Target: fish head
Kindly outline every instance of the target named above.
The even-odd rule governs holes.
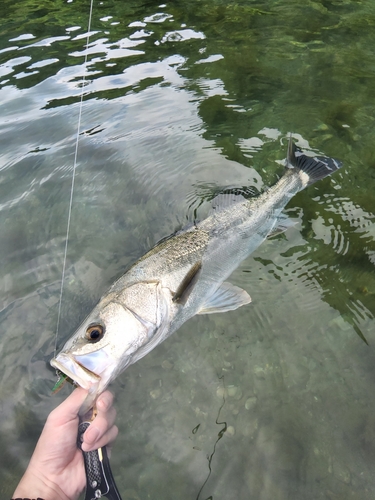
[[[167,317],[167,305],[163,297],[163,292],[159,283],[138,283],[119,291],[110,292],[105,296],[101,300],[73,335],[66,343],[58,355],[51,361],[51,365],[66,375],[78,385],[90,392],[80,410],[80,415],[86,413],[93,405],[98,395],[103,392],[112,380],[137,359],[142,357],[139,353],[143,351],[143,355],[153,348],[153,339]],[[151,342],[151,348],[147,347]]]

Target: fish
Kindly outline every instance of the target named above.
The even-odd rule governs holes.
[[[285,229],[285,216],[282,211],[292,197],[308,186],[332,174],[343,166],[339,160],[323,156],[308,156],[289,139],[285,172],[276,183],[256,197],[248,199],[241,195],[231,196],[231,202],[216,200],[211,211],[206,218],[178,232],[162,241],[139,259],[120,278],[116,280],[56,356],[51,361],[51,365],[75,383],[88,391],[88,395],[80,410],[81,416],[93,406],[98,395],[121,373],[132,364],[139,360],[175,332],[188,320],[197,314],[210,314],[234,310],[251,302],[248,292],[226,281],[239,264],[258,248],[267,237]]]

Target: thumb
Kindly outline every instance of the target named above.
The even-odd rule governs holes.
[[[67,422],[74,419],[78,417],[78,413],[81,406],[88,395],[88,391],[79,387],[78,387],[56,408],[51,412],[50,417],[58,423]]]

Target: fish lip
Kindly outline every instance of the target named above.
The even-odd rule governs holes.
[[[93,372],[89,370],[85,367],[78,361],[70,355],[63,353],[61,353],[51,360],[50,365],[62,372],[70,378],[76,383],[83,388],[89,390],[93,385],[98,385],[101,379],[101,377],[97,375]]]

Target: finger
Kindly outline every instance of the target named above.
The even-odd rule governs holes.
[[[88,444],[87,442],[83,442],[82,445],[82,450],[86,452],[94,450],[104,446],[111,445],[115,440],[118,434],[118,430],[117,426],[113,425],[113,426],[109,428],[105,434],[99,438],[96,442],[92,444]]]
[[[114,397],[112,393],[111,392],[107,390],[102,393],[98,398],[96,402],[96,405],[98,412],[107,411],[113,404]]]
[[[97,414],[95,418],[91,423],[89,428],[88,428],[83,437],[84,441],[85,442],[90,445],[94,444],[97,440],[101,438],[110,427],[113,426],[116,416],[116,411],[112,406],[114,397],[110,391],[104,391],[98,398],[97,403],[96,401]]]
[[[116,417],[116,412],[115,408],[111,407],[105,412],[100,412],[91,423],[86,431],[83,436],[83,442],[89,445],[92,445],[98,441],[114,424]]]
[[[56,408],[51,412],[48,419],[53,421],[56,424],[66,422],[73,420],[77,418],[78,412],[88,393],[88,391],[78,387]]]

